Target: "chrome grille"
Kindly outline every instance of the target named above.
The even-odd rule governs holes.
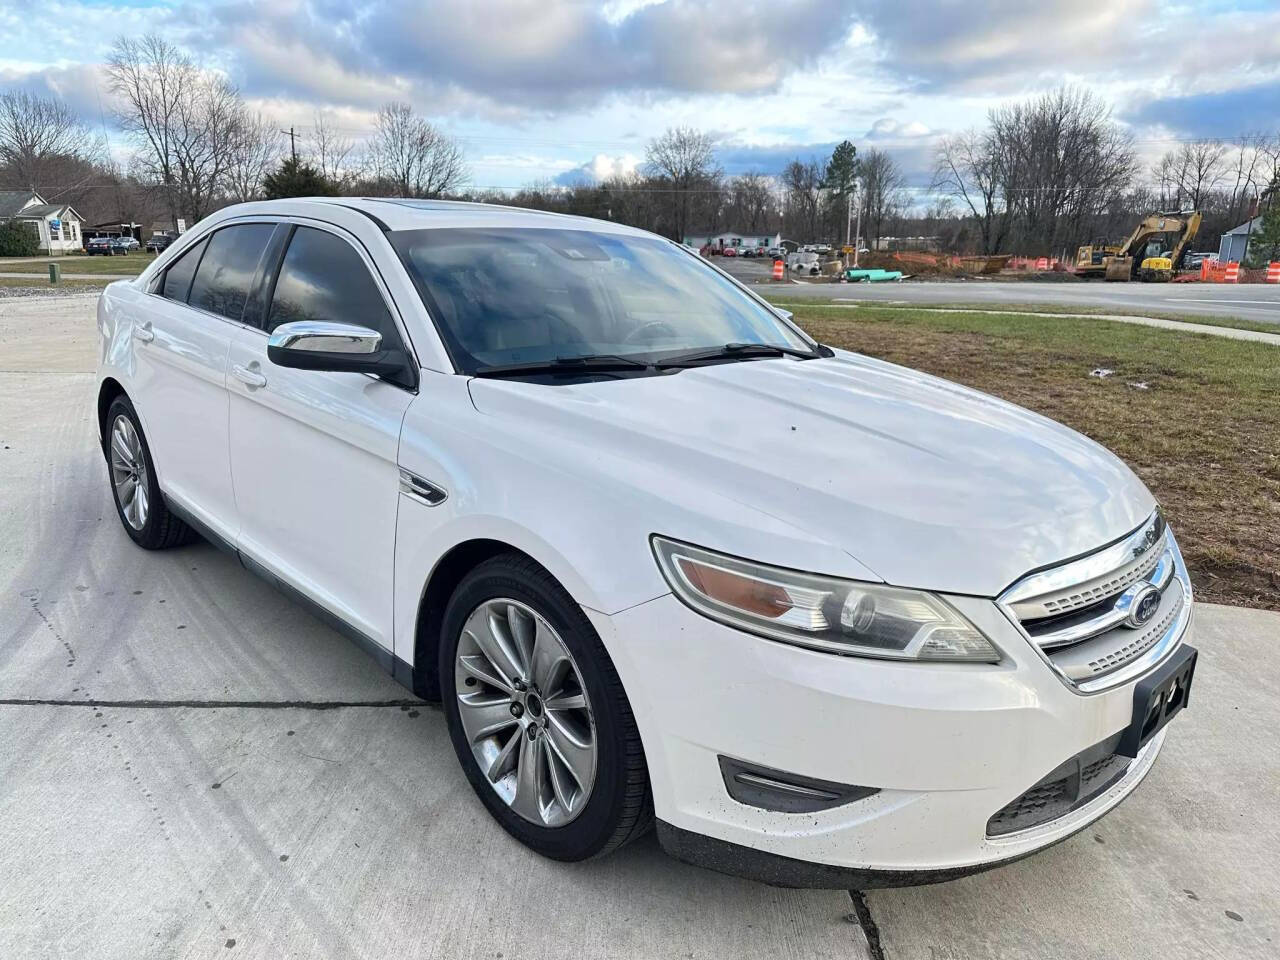
[[[1088,693],[1121,683],[1151,667],[1176,646],[1191,616],[1191,586],[1177,545],[1158,511],[1139,528],[1120,541],[1084,557],[1024,577],[1003,594],[998,601],[1052,665],[1069,683]],[[1145,601],[1154,603],[1154,586],[1159,593],[1158,605],[1148,621],[1140,621],[1133,609]]]
[[[1159,559],[1158,554],[1153,548],[1136,563],[1122,572],[1100,583],[1079,588],[1075,592],[1062,596],[1052,596],[1041,601],[1046,611],[1056,614],[1065,613],[1094,603],[1118,594],[1135,582],[1146,577],[1155,567]]]

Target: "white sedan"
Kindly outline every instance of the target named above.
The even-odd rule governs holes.
[[[224,208],[181,236],[136,279],[113,282],[100,298],[98,424],[123,532],[149,550],[206,537],[349,635],[417,695],[441,702],[457,756],[484,807],[515,837],[546,856],[575,861],[609,852],[656,825],[673,856],[776,883],[849,887],[928,882],[999,864],[1058,841],[1115,807],[1145,776],[1188,692],[1197,653],[1185,642],[1192,604],[1186,568],[1152,496],[1123,463],[1083,436],[1014,406],[930,376],[819,344],[779,311],[680,245],[617,224],[481,205],[341,198],[257,203]]]

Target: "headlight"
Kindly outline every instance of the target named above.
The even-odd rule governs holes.
[[[1001,656],[982,633],[942,599],[930,593],[833,578],[749,562],[654,535],[651,542],[663,574],[677,596],[697,612],[728,625],[774,639],[836,654],[906,660],[997,662]]]

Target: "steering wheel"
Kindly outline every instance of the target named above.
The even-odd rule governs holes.
[[[679,337],[678,331],[669,323],[663,320],[653,320],[643,324],[624,337],[622,342],[630,344],[651,338],[645,335],[650,331],[664,331],[673,337]]]

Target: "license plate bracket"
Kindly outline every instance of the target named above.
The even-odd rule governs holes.
[[[1122,755],[1136,758],[1141,749],[1179,712],[1187,706],[1198,653],[1194,647],[1184,644],[1159,668],[1136,684],[1133,697],[1133,715],[1130,725],[1124,732],[1116,752]]]

